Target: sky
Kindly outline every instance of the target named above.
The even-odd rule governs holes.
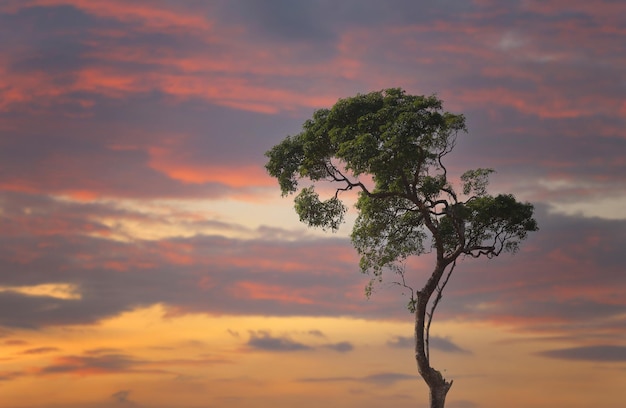
[[[298,222],[291,197],[281,197],[277,182],[266,174],[264,153],[288,135],[296,134],[316,109],[330,107],[340,98],[398,86],[416,95],[438,95],[447,111],[465,114],[469,131],[460,135],[454,152],[447,157],[451,175],[479,167],[496,168],[489,191],[510,193],[534,204],[540,230],[530,235],[518,253],[489,260],[466,259],[458,263],[432,325],[432,365],[454,382],[446,401],[449,408],[579,408],[593,406],[621,408],[626,384],[626,121],[626,4],[620,0],[433,1],[305,0],[1,0],[0,5],[0,405],[5,408],[98,408],[335,407],[340,408],[427,407],[428,389],[418,375],[412,351],[412,315],[405,309],[409,297],[387,279],[368,300],[363,293],[369,278],[358,271],[358,256],[348,240],[355,212],[336,234],[312,230]],[[428,256],[409,261],[409,283],[418,287],[432,266]]]

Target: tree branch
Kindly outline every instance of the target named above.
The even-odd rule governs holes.
[[[397,273],[400,275],[402,282],[393,281],[391,284],[394,284],[402,287],[407,289],[411,292],[409,304],[409,311],[414,314],[415,310],[416,306],[415,307],[416,301],[416,291],[411,287],[406,284],[405,276],[404,271],[405,273],[405,266],[403,265],[401,269],[398,269]]]

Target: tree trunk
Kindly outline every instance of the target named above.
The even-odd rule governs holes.
[[[440,372],[430,366],[429,356],[425,330],[427,306],[430,298],[435,290],[433,285],[433,290],[429,290],[426,286],[422,292],[418,293],[415,312],[415,355],[419,373],[427,384],[430,390],[430,408],[444,408],[445,400],[447,393],[452,385],[452,381],[446,381]],[[434,276],[440,271],[436,270]],[[438,282],[438,277],[435,282]]]
[[[441,382],[434,384],[428,384],[430,389],[430,408],[444,408],[446,395],[452,385],[452,381],[449,382],[444,379],[439,372],[435,370],[439,376]]]

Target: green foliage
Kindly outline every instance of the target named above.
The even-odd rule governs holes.
[[[505,195],[501,194],[495,197],[486,195],[469,201],[466,206],[469,211],[467,218],[468,227],[466,227],[466,249],[481,247],[490,242],[494,249],[489,253],[484,254],[488,256],[497,256],[501,251],[510,252],[516,252],[521,241],[527,237],[527,233],[538,230],[537,222],[533,218],[533,206],[528,203],[520,203],[510,194]],[[470,250],[465,252],[471,255]]]
[[[347,209],[336,196],[324,201],[320,201],[319,196],[311,186],[303,189],[295,199],[295,209],[300,218],[300,221],[304,222],[313,227],[320,227],[325,230],[330,229],[336,232],[343,220],[344,215]]]
[[[512,195],[489,196],[487,192],[488,179],[493,170],[481,168],[467,171],[461,176],[462,192],[468,198],[461,202],[450,181],[442,159],[454,148],[457,133],[466,131],[464,116],[443,111],[442,102],[435,96],[410,96],[400,89],[388,89],[339,100],[331,109],[319,109],[304,124],[301,133],[286,138],[266,153],[269,160],[266,167],[270,175],[277,178],[283,195],[297,192],[299,183],[303,178],[313,182],[326,181],[338,186],[332,197],[322,202],[312,186],[302,189],[295,199],[295,207],[301,221],[310,226],[336,230],[343,220],[346,209],[340,199],[341,193],[354,189],[360,191],[356,207],[358,214],[351,236],[354,245],[361,257],[360,266],[363,271],[374,273],[372,283],[380,281],[383,270],[390,269],[400,273],[399,265],[409,257],[434,250],[441,265],[448,265],[462,255],[494,257],[505,251],[514,252],[528,232],[538,230],[531,204],[517,202]],[[372,188],[359,180],[360,175],[374,181]]]
[[[419,255],[424,253],[424,242],[426,235],[423,229],[423,222],[422,215],[418,211],[410,210],[411,204],[407,199],[395,196],[377,199],[361,193],[356,205],[359,215],[355,223],[351,236],[353,244],[361,256],[360,265],[362,272],[372,271],[375,276],[380,276],[384,268],[396,269],[396,262],[402,261],[412,255]]]
[[[460,178],[463,183],[463,194],[468,195],[473,194],[479,197],[486,195],[486,188],[488,184],[488,176],[495,171],[492,169],[488,169],[478,168],[480,169],[470,170],[466,171]]]
[[[284,196],[297,190],[297,182],[293,176],[300,171],[301,164],[304,159],[304,150],[302,144],[294,138],[288,136],[278,145],[274,146],[271,150],[265,154],[272,159],[266,164],[266,168],[270,174],[278,179],[282,194]]]
[[[437,166],[438,155],[452,148],[456,132],[465,130],[464,116],[441,112],[443,103],[434,96],[412,96],[399,89],[389,89],[339,100],[331,109],[321,109],[315,112],[312,118],[304,123],[302,132],[286,139],[265,154],[269,159],[266,167],[270,175],[278,179],[283,195],[296,192],[299,178],[307,178],[314,181],[335,176],[331,158],[340,159],[354,176],[365,174],[373,175],[379,191],[399,191],[403,186],[402,177],[412,180],[417,176],[424,175],[429,166]]]

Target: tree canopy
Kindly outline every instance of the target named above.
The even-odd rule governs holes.
[[[444,159],[454,148],[458,132],[467,132],[464,116],[444,111],[440,100],[435,96],[414,96],[395,88],[339,100],[332,108],[316,110],[297,135],[289,136],[265,154],[269,159],[265,169],[278,180],[283,196],[297,192],[294,205],[301,221],[311,226],[336,231],[343,221],[347,208],[341,198],[342,193],[355,189],[359,192],[356,207],[358,215],[351,234],[352,243],[360,255],[360,270],[374,274],[367,291],[371,291],[371,283],[381,279],[384,269],[396,270],[404,278],[403,262],[409,257],[434,251],[436,258],[432,273],[422,288],[412,293],[409,309],[415,314],[415,356],[419,372],[430,388],[431,408],[442,408],[452,381],[445,380],[440,372],[430,366],[429,347],[429,331],[434,311],[442,296],[442,292],[460,256],[493,258],[503,252],[515,252],[528,233],[538,229],[532,204],[519,202],[510,194],[489,195],[487,191],[488,179],[493,170],[486,168],[469,170],[462,174],[456,187],[450,180]],[[328,198],[321,200],[315,187],[320,181],[334,185]],[[302,180],[309,180],[312,184],[299,189]]]
[[[379,276],[383,269],[397,267],[397,262],[433,249],[446,261],[451,262],[460,255],[494,257],[505,251],[515,251],[528,232],[537,229],[531,204],[518,202],[512,195],[489,196],[486,189],[491,168],[470,170],[461,175],[461,191],[456,193],[442,159],[454,148],[457,134],[466,131],[465,116],[442,111],[442,101],[435,96],[413,96],[400,89],[389,89],[339,100],[331,109],[319,109],[305,122],[301,133],[288,137],[265,154],[270,159],[266,166],[269,174],[277,178],[283,195],[295,193],[303,179],[313,181],[329,181],[337,185],[335,193],[322,201],[313,185],[302,188],[295,199],[295,208],[301,220],[310,226],[336,230],[342,222],[347,208],[340,198],[343,191],[359,189],[357,205],[358,217],[351,236],[353,244],[361,256],[360,267]],[[359,176],[366,176],[373,181],[373,187],[359,181]]]

